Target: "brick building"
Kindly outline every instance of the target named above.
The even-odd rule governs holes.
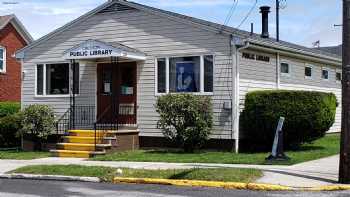
[[[15,59],[14,55],[15,51],[19,50],[33,41],[32,37],[30,35],[26,30],[22,24],[15,15],[8,15],[4,16],[0,16],[0,101],[21,101],[21,66],[20,62]]]

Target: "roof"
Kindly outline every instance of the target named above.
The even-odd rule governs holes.
[[[318,48],[319,50],[334,54],[339,55],[337,56],[342,56],[342,45],[337,45],[339,46],[334,46],[322,47]]]
[[[28,44],[29,44],[34,41],[32,37],[21,22],[20,21],[14,14],[10,14],[12,15],[8,15],[0,16],[0,30],[1,30],[6,27],[9,23],[11,23],[22,37],[27,43]]]
[[[93,10],[75,20],[43,37],[37,41],[17,52],[19,53],[24,51],[55,35],[55,34],[63,31],[81,20],[85,19],[117,3],[122,5],[127,6],[155,14],[174,19],[180,21],[199,26],[215,32],[229,35],[238,36],[249,41],[265,47],[268,46],[277,49],[293,51],[293,52],[316,57],[317,58],[323,58],[338,62],[341,61],[341,57],[335,54],[311,48],[306,47],[288,42],[282,41],[277,42],[274,38],[261,38],[259,34],[252,34],[249,32],[242,30],[204,20],[180,14],[160,9],[137,3],[124,0],[110,0]],[[22,56],[18,55],[19,59]]]

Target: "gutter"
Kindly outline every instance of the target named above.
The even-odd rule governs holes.
[[[239,95],[240,91],[240,76],[239,72],[240,68],[239,55],[240,51],[250,47],[250,43],[248,41],[244,41],[240,38],[235,37],[231,36],[231,45],[234,49],[234,52],[232,52],[232,103],[231,116],[233,121],[232,122],[232,134],[234,134],[235,142],[235,152],[238,153],[239,151],[239,127],[240,103],[240,99]],[[234,69],[235,67],[235,73],[234,71],[233,73]]]

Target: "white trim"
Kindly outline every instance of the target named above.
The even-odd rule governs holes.
[[[304,69],[304,78],[309,80],[313,79],[314,74],[313,73],[313,68],[314,66],[310,64],[305,64]],[[305,70],[306,68],[310,68],[311,70],[311,76],[306,76],[305,74]]]
[[[70,93],[66,94],[57,94],[53,95],[49,94],[46,93],[46,71],[47,65],[56,64],[68,64],[69,69],[69,73],[71,72],[71,68],[70,70],[71,64],[67,62],[56,62],[54,63],[41,63],[35,64],[35,78],[34,97],[37,98],[63,98],[70,97]],[[37,66],[39,65],[43,65],[43,95],[38,95],[37,92],[37,83],[38,71]],[[80,92],[80,82],[79,84],[79,94]],[[80,71],[80,64],[79,66],[79,73]],[[69,91],[70,89],[70,82],[69,84]],[[80,80],[80,76],[79,77],[79,82]],[[80,75],[80,73],[78,74]],[[78,95],[77,93],[76,95]]]
[[[199,71],[200,77],[200,91],[201,93],[205,92],[204,89],[205,89],[204,86],[204,79],[205,81],[204,72],[204,56],[202,56],[204,55],[200,56],[200,73]]]
[[[280,68],[280,72],[280,76],[286,77],[290,77],[291,75],[291,64],[289,62],[285,61],[280,61],[280,65],[279,66],[281,67],[283,63],[284,64],[287,64],[288,66],[288,73],[282,73],[282,69]]]
[[[326,67],[321,67],[321,79],[324,81],[329,81],[330,75],[330,68]],[[327,77],[329,78],[323,78],[323,71],[327,71]]]
[[[343,77],[342,74],[342,70],[340,69],[335,69],[335,79],[336,83],[341,83]],[[337,80],[337,73],[340,73],[341,79],[339,80]]]
[[[184,55],[164,56],[156,56],[155,59],[155,96],[159,96],[169,94],[181,94],[181,92],[170,92],[170,76],[169,78],[170,70],[170,58],[189,57],[199,57],[200,59],[200,85],[199,92],[191,92],[188,94],[199,95],[206,95],[210,96],[214,95],[214,89],[213,92],[205,92],[204,83],[204,56],[212,56],[213,58],[213,82],[214,80],[214,69],[215,61],[214,63],[215,56],[212,54],[205,54],[195,55],[191,54],[193,55]],[[165,59],[166,67],[166,93],[159,93],[158,90],[158,59],[162,59],[163,58]]]
[[[169,76],[170,70],[170,58],[168,57],[166,57],[166,93],[169,93],[170,92],[169,88],[170,90],[170,80]],[[158,76],[157,77],[158,79]]]
[[[3,67],[4,68],[0,69],[0,73],[5,74],[6,72],[6,65],[7,61],[6,63],[7,57],[6,47],[0,45],[0,49],[4,50],[3,51],[3,59],[0,59],[3,63]]]
[[[280,61],[281,63],[280,58],[280,53],[278,52],[276,52],[276,88],[279,89],[280,89],[280,83],[281,79],[280,70]]]

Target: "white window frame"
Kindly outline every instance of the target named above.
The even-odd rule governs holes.
[[[204,76],[204,56],[213,56],[213,82],[214,84],[215,73],[214,69],[215,65],[215,55],[211,54],[185,54],[183,55],[178,55],[160,56],[155,58],[155,95],[158,96],[169,94],[169,93],[174,94],[181,94],[181,92],[170,92],[170,83],[169,79],[170,65],[170,58],[187,57],[200,57],[200,91],[198,92],[188,92],[188,94],[199,95],[206,95],[210,96],[214,95],[214,86],[213,88],[213,92],[205,92],[204,89]],[[158,90],[158,59],[163,59],[161,58],[165,59],[166,63],[166,89],[165,93],[159,93]]]
[[[336,83],[341,83],[342,79],[343,75],[342,77],[342,70],[340,69],[336,69],[335,72],[335,77]],[[336,77],[337,73],[340,73],[341,77],[341,80],[337,80],[337,75]]]
[[[307,64],[306,66],[305,64],[304,71],[304,75],[305,79],[313,79],[314,74],[313,73],[313,67],[315,66]],[[305,69],[307,68],[311,68],[311,76],[306,76],[305,73]]]
[[[46,94],[46,71],[47,65],[54,64],[68,64],[69,72],[69,81],[71,78],[71,66],[70,62],[55,62],[51,63],[39,63],[35,64],[35,87],[34,89],[35,93],[35,97],[42,98],[63,98],[70,97],[70,93],[66,94],[60,94],[50,95]],[[37,92],[37,83],[38,71],[37,66],[39,65],[43,65],[43,95],[38,95]],[[71,89],[71,84],[69,82],[69,93]],[[80,87],[79,88],[79,93],[80,91]],[[80,85],[80,83],[78,84]]]
[[[4,50],[3,51],[3,59],[1,59],[3,62],[3,67],[4,68],[0,69],[0,73],[6,73],[6,64],[7,54],[6,56],[7,52],[6,54],[6,48],[5,47],[0,45],[0,49]]]
[[[290,63],[285,61],[281,61],[279,67],[280,65],[280,72],[281,76],[288,77],[292,76],[291,75],[291,64]],[[281,68],[282,64],[287,64],[288,66],[288,71],[290,72],[286,73],[282,73],[282,69]]]
[[[330,69],[326,67],[322,67],[321,70],[321,79],[325,81],[329,81],[330,77]],[[327,71],[328,73],[328,78],[327,79],[323,78],[323,71]]]

